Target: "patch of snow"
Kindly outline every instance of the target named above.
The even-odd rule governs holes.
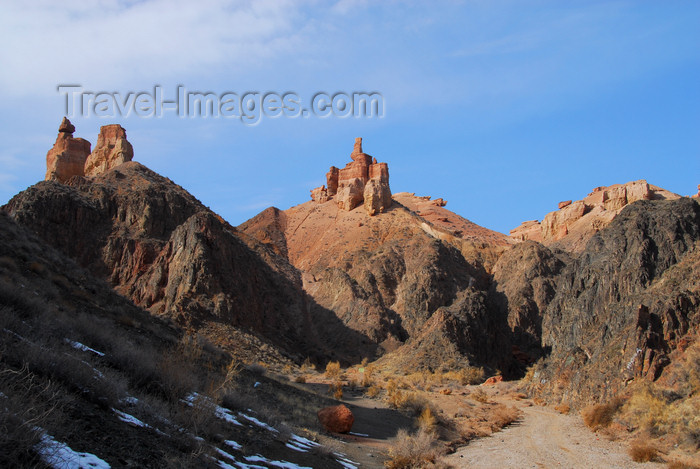
[[[55,469],[109,469],[110,465],[106,462],[93,454],[84,452],[77,452],[73,450],[67,445],[56,441],[49,435],[44,433],[41,438],[41,442],[34,447],[43,460],[50,466]]]
[[[292,434],[289,441],[284,445],[293,450],[300,452],[307,452],[314,447],[320,446],[320,444],[318,443],[302,437],[295,434]]]
[[[243,426],[233,415],[230,410],[220,406],[215,405],[215,415],[219,418],[228,422],[234,425]],[[204,399],[210,403],[213,404],[210,398],[205,396],[201,396],[197,393],[193,392],[180,401],[190,406],[193,406],[195,399],[199,398]]]
[[[246,456],[245,459],[251,462],[261,462],[267,464],[271,466],[278,467],[282,469],[314,469],[307,466],[300,466],[294,463],[289,462],[285,461],[278,461],[270,460],[258,454],[254,456]]]
[[[235,457],[228,453],[224,451],[217,447],[214,447],[215,450],[220,454],[226,458],[233,461],[236,461]]]
[[[340,464],[346,469],[358,469],[359,465],[360,464],[348,459],[345,455],[341,453],[335,452],[336,453],[332,453],[336,456],[336,461]]]
[[[118,410],[112,407],[112,410],[117,416],[120,420],[129,424],[133,424],[133,425],[146,428],[150,428],[149,424],[146,424],[137,418],[131,415]]]
[[[120,402],[129,404],[134,405],[138,404],[139,400],[135,397],[132,396],[128,396],[120,400]]]
[[[68,343],[74,348],[83,351],[87,352],[91,352],[99,356],[103,357],[105,354],[85,345],[79,342],[71,340],[67,338],[63,339]]]
[[[369,435],[367,434],[353,432],[349,432],[350,435],[358,436],[363,437],[369,437]]]
[[[258,426],[267,430],[275,433],[279,433],[279,431],[273,427],[261,421],[254,417],[248,415],[241,412],[237,413],[242,417],[248,420]]]
[[[255,382],[253,387],[256,388],[260,386],[262,384],[259,382]]]
[[[233,448],[234,450],[238,450],[238,451],[242,450],[242,445],[241,445],[235,441],[231,440],[225,440],[224,443],[229,446]]]

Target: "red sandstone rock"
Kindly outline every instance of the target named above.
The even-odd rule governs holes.
[[[433,205],[439,206],[440,207],[444,207],[447,203],[448,202],[441,198],[438,198],[432,201]]]
[[[339,170],[336,166],[331,166],[328,173],[326,175],[328,191],[328,196],[332,196],[336,194],[338,189]]]
[[[364,203],[367,213],[373,215],[385,211],[392,204],[388,167],[387,163],[380,163],[374,158],[362,151],[362,138],[356,138],[351,156],[352,161],[348,163],[341,170],[332,165],[326,175],[327,188],[316,188],[311,191],[311,197],[314,201],[322,203],[335,196],[339,209],[350,211]]]
[[[561,209],[571,204],[573,202],[570,200],[566,201],[559,202],[558,207],[558,209]]]
[[[53,147],[47,153],[46,159],[47,165],[46,180],[53,180],[64,183],[74,176],[83,176],[85,162],[90,152],[90,142],[81,138],[73,138],[72,134],[76,129],[65,116],[59,127],[59,133]]]
[[[337,406],[329,407],[322,409],[317,412],[318,419],[325,429],[330,432],[341,433],[346,433],[350,431],[354,422],[354,417],[349,408],[342,404]]]
[[[114,124],[101,127],[96,146],[85,162],[84,172],[85,176],[94,176],[105,172],[121,164],[132,160],[133,156],[133,148],[126,138],[126,131],[119,124]]]
[[[339,209],[350,211],[362,204],[364,199],[364,184],[359,177],[340,184],[336,197]]]
[[[322,203],[326,202],[328,199],[328,192],[324,185],[320,187],[311,190],[311,199],[317,202]]]
[[[495,384],[503,381],[503,377],[501,375],[497,375],[489,378],[483,383],[481,384],[484,385],[495,385]]]
[[[364,206],[368,214],[371,216],[382,213],[391,205],[392,201],[390,189],[388,183],[381,182],[379,179],[371,179],[366,183],[364,190]]]

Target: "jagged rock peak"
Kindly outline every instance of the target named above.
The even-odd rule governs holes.
[[[126,138],[126,131],[118,124],[107,125],[101,127],[96,147],[91,153],[91,143],[83,138],[74,138],[75,127],[67,117],[63,117],[56,142],[48,152],[46,157],[47,169],[45,180],[51,180],[65,183],[74,176],[96,176],[118,165],[133,159],[133,148]]]
[[[387,163],[379,163],[376,159],[362,151],[362,138],[356,138],[351,156],[352,161],[348,163],[342,170],[332,165],[326,176],[326,185],[311,190],[311,199],[318,203],[324,203],[334,198],[340,209],[350,211],[363,204],[365,209],[370,216],[386,211],[392,203],[391,192],[389,184],[389,175]]]
[[[126,138],[126,130],[117,124],[113,124],[101,127],[96,146],[88,158],[85,164],[85,176],[95,176],[121,164],[133,160],[133,148]]]
[[[87,140],[80,138],[74,138],[73,133],[75,129],[74,125],[64,116],[59,128],[59,130],[57,138],[53,146],[47,153],[46,160],[47,168],[45,180],[52,180],[64,183],[74,176],[83,176],[85,161],[90,153],[91,145]]]

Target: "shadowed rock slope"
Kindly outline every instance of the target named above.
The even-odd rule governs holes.
[[[180,324],[209,330],[217,342],[221,342],[236,329],[260,335],[287,351],[301,356],[325,354],[325,345],[317,341],[319,328],[327,327],[347,333],[337,347],[353,348],[364,338],[347,330],[329,311],[313,306],[303,293],[299,274],[286,260],[257,241],[239,232],[180,187],[136,162],[127,162],[92,178],[74,177],[66,184],[50,181],[40,182],[14,197],[3,209],[17,221],[97,275],[109,281],[118,291],[154,314],[170,317]]]
[[[500,259],[495,269],[494,295],[500,300],[501,314],[507,314],[509,322],[533,347],[539,342],[549,356],[535,368],[533,389],[544,395],[578,404],[590,399],[605,400],[623,392],[627,384],[637,377],[655,381],[670,362],[670,354],[696,340],[700,323],[700,269],[700,205],[689,197],[670,201],[641,200],[627,206],[603,229],[595,233],[577,258],[530,241],[518,245]]]

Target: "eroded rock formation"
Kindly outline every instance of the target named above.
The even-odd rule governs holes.
[[[332,166],[326,176],[326,185],[311,190],[311,198],[318,203],[324,203],[334,198],[340,209],[350,211],[364,204],[365,209],[370,216],[386,211],[391,204],[392,199],[389,184],[389,175],[387,163],[378,163],[376,159],[362,151],[362,138],[356,138],[350,162],[342,169]]]
[[[510,232],[511,238],[517,241],[531,240],[550,244],[557,243],[567,250],[581,251],[587,241],[593,234],[609,224],[624,207],[639,200],[659,200],[676,199],[680,196],[649,184],[644,179],[623,184],[618,184],[605,187],[597,187],[584,199],[577,201],[563,201],[558,204],[559,210],[548,213],[542,222],[532,221],[525,222]]]
[[[92,176],[100,174],[110,169],[133,159],[133,146],[127,141],[126,132],[119,124],[114,124],[101,127],[96,146],[87,159],[84,170],[86,176]]]
[[[52,180],[65,183],[74,176],[95,176],[103,173],[121,164],[133,160],[133,146],[127,141],[125,129],[117,124],[107,125],[101,127],[96,146],[92,152],[90,142],[81,138],[72,138],[76,128],[65,116],[59,127],[59,134],[53,147],[47,154],[47,169],[45,180]]]
[[[45,180],[52,180],[64,183],[74,176],[83,176],[85,162],[90,152],[91,145],[87,140],[80,138],[74,138],[75,127],[65,116],[59,127],[59,133],[53,147],[48,152],[46,157],[47,169]]]

